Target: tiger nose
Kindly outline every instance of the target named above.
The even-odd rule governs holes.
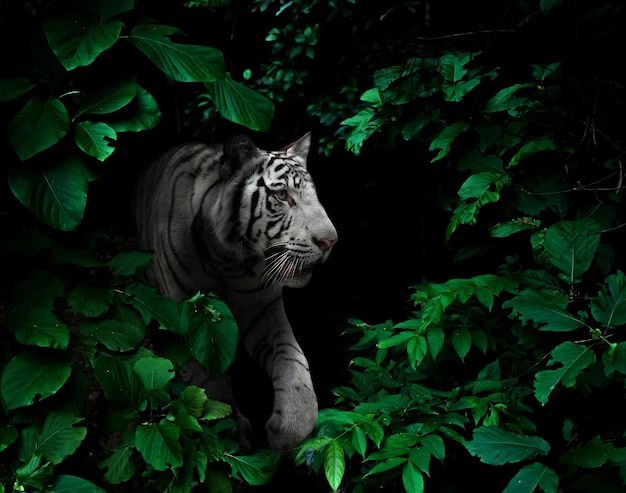
[[[315,244],[323,251],[328,251],[333,245],[337,240],[336,238],[315,238],[314,236],[313,240],[314,244]]]

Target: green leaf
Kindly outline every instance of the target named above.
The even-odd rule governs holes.
[[[129,78],[115,81],[101,88],[83,93],[82,93],[79,101],[78,112],[79,115],[88,114],[107,114],[112,113],[128,105],[137,96],[137,86],[135,80]]]
[[[590,218],[573,221],[563,221],[552,226],[547,230],[544,240],[544,247],[552,264],[566,274],[568,281],[574,283],[588,270],[597,252],[600,241],[600,226],[596,221]]]
[[[4,451],[8,447],[14,443],[17,439],[19,435],[17,429],[13,425],[6,423],[0,423],[0,452]]]
[[[217,109],[224,118],[253,130],[258,131],[269,132],[274,114],[274,106],[271,100],[238,82],[227,77],[205,84],[205,86],[211,99],[215,104]]]
[[[371,475],[378,474],[394,469],[406,463],[408,459],[405,457],[395,457],[387,459],[383,462],[379,462],[366,473],[363,477],[367,477]]]
[[[177,334],[182,334],[180,315],[178,305],[171,299],[163,295],[156,293],[155,289],[149,287],[138,283],[132,283],[126,287],[125,292],[121,294],[122,300],[136,308],[142,316],[143,320],[146,325],[154,318],[159,322],[162,327]]]
[[[88,317],[96,317],[105,313],[111,305],[114,294],[113,288],[108,288],[83,284],[79,284],[67,295],[67,300],[74,312],[82,314]]]
[[[612,373],[617,371],[623,375],[626,375],[626,342],[620,342],[610,346],[605,352],[602,357],[602,361],[604,366],[604,372],[607,377],[611,375]]]
[[[181,82],[211,82],[226,77],[224,60],[221,52],[214,48],[202,46],[173,43],[167,36],[174,34],[178,31],[173,27],[150,24],[145,24],[134,27],[130,34],[130,41],[151,60],[157,67],[174,80]]]
[[[351,438],[351,442],[354,448],[359,455],[363,458],[365,457],[367,446],[367,438],[365,433],[361,427],[355,426],[353,430]]]
[[[46,417],[38,443],[37,453],[40,453],[54,464],[58,464],[75,452],[78,447],[83,441],[87,433],[87,428],[83,426],[78,427],[73,426],[83,420],[83,419],[65,411],[52,411]]]
[[[156,357],[144,357],[135,362],[133,369],[138,376],[143,385],[144,389],[148,392],[164,388],[174,377],[174,367],[171,361],[164,358]]]
[[[526,83],[524,84],[516,84],[501,90],[490,100],[486,104],[485,112],[489,113],[493,112],[513,110],[526,103],[526,99],[516,97],[515,94],[518,90],[526,88],[533,87],[534,83]]]
[[[77,124],[74,132],[75,142],[80,149],[87,154],[101,161],[107,159],[115,150],[114,144],[117,139],[117,135],[114,129],[105,123],[99,122],[94,123],[86,121]]]
[[[470,349],[472,342],[472,338],[471,334],[469,330],[463,327],[458,328],[454,329],[451,335],[451,341],[454,349],[461,360],[464,361],[464,360]]]
[[[626,324],[626,277],[623,272],[619,271],[615,274],[607,277],[597,297],[592,299],[590,303],[591,312],[595,320],[603,325],[607,328],[614,328]]]
[[[7,365],[2,375],[0,387],[1,395],[7,410],[10,410],[33,404],[38,399],[43,399],[55,394],[63,385],[70,376],[72,363],[70,355],[52,350],[44,350],[26,349],[14,357]]]
[[[441,159],[449,153],[452,144],[460,133],[464,132],[469,128],[469,124],[465,122],[456,122],[442,129],[438,136],[433,139],[430,144],[429,150],[434,150],[439,149],[438,153],[431,161],[431,163]]]
[[[106,491],[87,480],[75,476],[59,474],[56,478],[53,487],[53,491],[56,493],[106,493]]]
[[[201,296],[184,302],[182,306],[182,312],[181,319],[184,325],[186,341],[191,353],[203,366],[210,377],[216,377],[226,372],[234,360],[238,346],[238,328],[230,309],[222,301]]]
[[[32,96],[22,109],[17,112],[9,123],[7,129],[10,142],[19,159],[24,161],[59,142],[69,130],[70,122],[70,117],[64,105],[59,99],[53,98],[44,99],[38,96]]]
[[[90,65],[101,53],[115,44],[123,26],[123,22],[115,21],[105,24],[97,24],[93,17],[79,14],[68,13],[47,17],[44,22],[44,31],[49,44],[55,54],[66,70],[70,71],[80,66]]]
[[[324,470],[326,478],[333,491],[337,491],[342,481],[345,470],[345,465],[344,452],[342,447],[337,440],[332,440],[326,447],[324,454]]]
[[[94,360],[93,368],[95,377],[100,384],[105,395],[110,401],[123,404],[131,404],[136,411],[140,411],[146,408],[146,396],[143,390],[143,385],[134,371],[130,363],[120,359],[102,355]]]
[[[445,334],[443,330],[437,327],[433,328],[430,328],[426,334],[429,352],[434,361],[435,360],[443,347],[445,339]]]
[[[539,220],[529,217],[521,217],[497,224],[491,227],[489,231],[490,236],[498,238],[503,238],[522,231],[537,230],[541,224]]]
[[[273,476],[276,470],[280,456],[273,452],[265,452],[253,455],[245,456],[237,456],[227,453],[224,456],[224,460],[231,466],[233,475],[253,486],[257,486],[267,484]]]
[[[125,110],[132,111],[132,116],[122,119],[107,122],[116,132],[137,132],[154,128],[160,121],[162,115],[155,99],[150,93],[141,87],[137,85],[137,92],[136,96]]]
[[[560,458],[561,462],[567,464],[585,468],[597,468],[602,466],[609,461],[616,463],[622,463],[626,458],[626,449],[618,449],[611,443],[604,442],[598,435],[589,441],[565,452]]]
[[[536,462],[525,466],[514,476],[503,491],[503,493],[533,493],[539,488],[546,493],[558,493],[559,476],[553,470],[548,467]]]
[[[47,485],[51,482],[54,476],[53,464],[46,460],[46,461],[39,455],[31,455],[22,466],[17,468],[15,472],[16,479],[18,484],[39,491],[43,491]]]
[[[441,436],[435,434],[431,434],[422,438],[420,441],[421,446],[426,450],[434,457],[443,462],[445,458],[445,445]]]
[[[136,447],[143,457],[145,461],[158,471],[163,471],[167,469],[174,469],[183,465],[183,456],[181,446],[178,440],[180,429],[176,426],[164,420],[160,423],[156,424],[141,424],[137,426],[135,439],[136,441]]]
[[[137,348],[143,340],[146,331],[146,327],[141,320],[132,316],[129,311],[125,314],[129,315],[123,320],[113,319],[109,319],[94,321],[86,321],[80,324],[80,332],[84,343],[89,344],[99,343],[113,351],[129,351]]]
[[[556,332],[572,331],[585,326],[583,322],[567,312],[566,309],[569,303],[569,298],[567,294],[556,291],[552,291],[527,288],[522,291],[511,299],[503,303],[503,308],[512,308],[512,315],[518,316],[525,325],[532,321],[538,326],[540,330]]]
[[[428,350],[427,341],[425,337],[421,335],[415,335],[408,341],[407,348],[407,352],[410,364],[414,368],[420,365],[423,359],[426,355]]]
[[[70,264],[75,265],[89,269],[102,267],[106,265],[102,260],[99,255],[92,251],[79,248],[56,246],[51,250],[50,261],[54,264]]]
[[[546,455],[550,449],[549,443],[537,436],[529,436],[512,433],[493,426],[482,426],[475,429],[473,435],[473,440],[466,442],[464,445],[471,455],[479,457],[482,462],[491,465],[501,465],[509,463],[520,462],[541,455]]]
[[[131,444],[125,443],[114,449],[112,455],[101,461],[97,466],[102,469],[106,468],[107,470],[104,475],[104,479],[111,484],[119,484],[129,480],[135,475],[135,467],[133,463],[132,458],[134,452],[134,448]]]
[[[587,347],[570,341],[567,341],[554,348],[551,353],[552,358],[548,363],[548,367],[560,362],[562,366],[554,370],[546,370],[538,372],[535,376],[535,395],[539,402],[543,405],[548,401],[549,396],[558,383],[562,383],[566,387],[573,387],[576,383],[576,379],[583,370],[595,362],[595,353]]]
[[[12,77],[10,78],[6,78],[0,79],[0,103],[11,101],[27,93],[32,89],[38,85],[34,83],[27,77]]]
[[[107,265],[115,274],[125,276],[132,276],[147,266],[151,261],[153,257],[153,253],[143,252],[126,252],[119,254],[110,260]]]
[[[408,461],[405,465],[402,472],[402,480],[404,488],[407,493],[424,493],[424,482],[423,475],[419,468],[411,461]]]
[[[557,150],[558,147],[551,137],[542,137],[531,141],[522,146],[518,151],[511,159],[508,165],[508,169],[514,167],[517,165],[523,160],[530,156],[543,151],[553,150]]]
[[[70,157],[48,168],[42,169],[23,169],[9,168],[9,184],[13,193],[18,200],[40,219],[49,225],[59,230],[68,231],[76,229],[81,222],[86,205],[88,181],[80,161],[74,157]]]

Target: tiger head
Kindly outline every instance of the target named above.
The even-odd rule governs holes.
[[[319,200],[311,177],[307,169],[307,157],[312,137],[308,133],[300,139],[278,151],[266,151],[259,149],[247,136],[237,136],[225,144],[222,165],[222,178],[238,185],[233,187],[239,214],[237,220],[239,241],[256,257],[265,260],[261,275],[265,284],[277,284],[290,287],[302,287],[310,281],[313,265],[324,262],[338,238],[336,230]]]

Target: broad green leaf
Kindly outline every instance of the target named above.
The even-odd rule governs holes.
[[[441,159],[449,153],[452,144],[456,139],[459,134],[464,132],[469,128],[469,124],[465,122],[456,122],[442,129],[438,136],[433,139],[430,144],[429,150],[439,150],[438,154],[430,161],[431,163]]]
[[[137,132],[147,130],[155,127],[160,121],[162,115],[155,99],[150,93],[138,85],[136,96],[125,109],[125,111],[132,111],[132,115],[126,118],[107,122],[116,132]]]
[[[608,461],[615,463],[623,463],[626,458],[626,448],[618,449],[611,443],[603,442],[599,436],[596,436],[589,441],[583,444],[577,446],[565,452],[560,458],[560,462],[571,465],[587,468],[597,468],[602,466]]]
[[[174,367],[171,361],[164,358],[156,357],[144,357],[135,362],[133,369],[138,376],[143,385],[144,389],[148,392],[164,388],[174,377]]]
[[[59,142],[66,134],[70,126],[70,117],[64,105],[59,99],[53,98],[44,99],[38,96],[32,96],[21,110],[17,112],[9,123],[7,129],[10,142],[19,159],[24,161]]]
[[[324,470],[326,478],[332,490],[333,491],[337,491],[342,481],[345,470],[345,465],[344,452],[342,447],[337,440],[332,440],[326,447],[324,454]]]
[[[402,472],[402,482],[406,493],[424,493],[424,482],[423,475],[419,468],[411,461],[408,461],[405,465]]]
[[[424,336],[420,335],[415,335],[408,340],[407,347],[407,352],[410,364],[414,368],[420,365],[423,359],[426,355],[428,350],[427,344],[427,340]]]
[[[80,332],[83,343],[90,344],[100,343],[110,350],[115,351],[129,351],[137,348],[143,340],[146,331],[146,327],[141,320],[129,316],[127,320],[108,319],[93,321],[86,321],[80,324]]]
[[[184,390],[181,394],[180,399],[184,406],[191,416],[196,418],[200,418],[204,412],[205,407],[208,400],[205,389],[192,385],[184,389]]]
[[[12,425],[8,423],[0,422],[0,452],[4,451],[7,447],[13,444],[17,439],[19,435],[17,429]]]
[[[31,455],[21,466],[17,468],[15,472],[16,480],[18,484],[32,489],[36,491],[43,491],[49,484],[52,480],[54,476],[53,464],[39,455]]]
[[[492,465],[501,465],[509,463],[520,462],[541,455],[546,455],[550,449],[549,443],[537,436],[531,436],[512,433],[493,426],[482,426],[475,429],[473,435],[473,439],[465,443],[464,445],[471,455],[479,457],[482,462]]]
[[[46,350],[24,349],[7,364],[2,376],[0,387],[1,395],[7,410],[10,410],[33,404],[38,399],[43,399],[55,394],[70,377],[72,363],[70,355],[52,350]]]
[[[626,277],[622,271],[618,271],[617,273],[607,277],[597,297],[592,299],[590,303],[591,312],[595,320],[603,325],[607,328],[614,328],[626,324]]]
[[[28,77],[12,77],[10,78],[6,78],[0,79],[0,103],[14,100],[27,93],[37,85],[31,81]]]
[[[600,225],[594,220],[589,218],[572,221],[563,221],[552,226],[547,230],[544,240],[544,247],[552,264],[566,274],[568,282],[577,282],[582,275],[588,270],[596,254],[600,241]]]
[[[123,301],[135,307],[140,313],[146,326],[153,318],[160,322],[161,327],[171,331],[177,334],[182,334],[179,308],[175,302],[166,296],[157,293],[153,288],[137,283],[131,283],[121,295]]]
[[[558,147],[551,137],[542,137],[531,141],[522,146],[518,151],[511,159],[508,165],[508,169],[518,165],[523,160],[530,156],[543,151],[554,150],[558,149]]]
[[[274,114],[274,106],[271,100],[238,82],[227,77],[205,84],[205,86],[211,99],[222,116],[228,120],[246,127],[252,130],[266,132],[270,129]]]
[[[502,185],[506,182],[505,175],[502,173],[485,171],[470,175],[462,185],[458,192],[459,199],[466,201],[469,199],[481,199],[488,190],[493,189],[498,192],[502,189]]]
[[[140,411],[146,408],[146,396],[143,390],[143,386],[140,380],[134,371],[130,363],[120,359],[103,355],[95,359],[93,364],[94,374],[107,398],[116,403],[131,404],[136,411]]]
[[[8,178],[11,189],[16,198],[36,216],[47,224],[57,229],[66,231],[75,230],[81,222],[86,207],[88,180],[80,160],[74,157],[70,157],[44,169],[24,169],[10,168]]]
[[[490,100],[486,104],[485,112],[489,113],[492,112],[511,110],[515,109],[524,104],[526,104],[526,98],[518,98],[515,94],[517,91],[525,88],[533,87],[534,83],[526,83],[524,84],[516,84],[501,90]]]
[[[128,105],[137,96],[137,86],[135,80],[129,78],[115,81],[103,87],[82,93],[79,101],[78,112],[79,115],[88,114],[107,114],[112,113]]]
[[[115,150],[114,144],[117,139],[117,135],[114,129],[105,123],[85,121],[78,123],[75,127],[74,134],[75,142],[80,149],[87,154],[101,161],[107,159]]]
[[[72,13],[67,13],[48,17],[44,20],[44,31],[49,44],[55,54],[66,70],[70,71],[78,67],[90,65],[100,54],[115,44],[123,26],[123,22],[117,21],[99,25],[93,17]]]
[[[183,455],[181,445],[178,440],[180,432],[178,427],[164,420],[156,424],[141,424],[137,426],[135,438],[136,447],[146,462],[159,471],[178,468],[183,465]]]
[[[459,357],[463,362],[471,347],[472,342],[472,338],[471,334],[469,330],[463,327],[453,329],[451,336],[451,340],[453,347]]]
[[[538,488],[547,493],[558,493],[559,476],[550,468],[540,463],[536,462],[525,466],[514,476],[503,491],[503,493],[534,493]]]
[[[246,456],[236,456],[226,452],[223,459],[231,466],[233,475],[237,478],[244,481],[253,486],[257,486],[267,484],[273,476],[276,470],[280,456],[273,452],[264,452]]]
[[[220,51],[211,47],[173,43],[167,36],[176,33],[176,29],[171,27],[151,24],[145,24],[134,27],[130,34],[130,41],[151,60],[156,66],[173,79],[180,82],[211,82],[226,77],[224,58]]]
[[[183,324],[186,341],[191,353],[202,365],[211,377],[216,377],[226,372],[234,360],[238,345],[238,328],[230,309],[219,300],[201,297],[185,301],[182,306],[181,320]]]
[[[125,276],[132,276],[147,266],[151,261],[153,257],[153,253],[144,252],[140,252],[125,252],[117,255],[110,260],[107,265],[115,274]]]
[[[578,319],[566,311],[569,302],[569,298],[567,294],[556,291],[552,291],[527,288],[522,291],[511,299],[503,303],[503,308],[512,308],[512,314],[520,318],[524,324],[534,322],[538,326],[540,330],[558,332],[571,331],[585,326],[584,322]]]
[[[86,436],[88,429],[84,426],[74,426],[83,420],[83,419],[65,411],[52,411],[46,417],[38,443],[37,453],[40,453],[54,464],[59,464],[69,456],[75,452]]]
[[[124,443],[114,449],[112,455],[101,461],[97,466],[102,469],[106,468],[107,470],[104,474],[104,478],[108,483],[115,484],[119,484],[127,481],[131,479],[135,473],[135,467],[133,463],[132,457],[134,453],[134,447],[127,443]]]
[[[538,219],[527,217],[521,217],[497,224],[491,227],[489,231],[490,236],[498,238],[507,237],[518,232],[531,230],[532,231],[537,230],[541,224]]]
[[[576,383],[576,379],[583,370],[594,363],[596,359],[593,351],[584,346],[570,341],[567,341],[554,348],[551,353],[552,359],[548,362],[548,366],[552,366],[559,362],[562,365],[557,369],[540,371],[535,376],[535,395],[538,401],[544,406],[556,385],[560,383],[566,387],[573,387]]]
[[[67,297],[68,302],[75,313],[79,313],[92,318],[104,314],[109,308],[113,300],[114,293],[113,289],[99,286],[94,286],[86,284],[78,284],[75,288],[71,290]]]
[[[232,414],[232,410],[231,406],[223,402],[211,399],[207,399],[203,413],[200,417],[201,420],[209,421],[223,418]]]
[[[53,491],[56,493],[106,493],[106,491],[87,480],[79,477],[61,474],[57,476],[53,485]]]

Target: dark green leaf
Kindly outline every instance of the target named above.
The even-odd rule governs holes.
[[[153,288],[138,283],[134,283],[129,285],[121,296],[123,301],[135,307],[141,313],[144,323],[147,324],[154,318],[160,323],[162,327],[178,334],[182,334],[179,308],[175,302],[169,298],[163,295],[157,294]]]
[[[492,99],[487,102],[485,110],[488,113],[508,110],[512,110],[526,103],[526,98],[518,98],[515,94],[518,90],[526,88],[533,87],[534,83],[526,83],[524,84],[517,84],[500,90]]]
[[[79,313],[92,318],[104,314],[109,308],[113,300],[114,292],[112,288],[108,288],[83,284],[79,284],[67,295],[67,300],[75,313]]]
[[[101,161],[107,159],[115,150],[114,144],[117,139],[117,134],[108,124],[100,122],[92,123],[94,122],[85,121],[76,125],[74,133],[75,141],[78,147],[87,154]]]
[[[151,261],[153,257],[153,253],[143,252],[124,252],[111,259],[108,263],[109,268],[116,274],[124,276],[132,276],[147,266]]]
[[[45,169],[21,169],[11,168],[9,174],[9,184],[13,193],[17,199],[40,219],[50,226],[64,231],[76,229],[82,220],[83,214],[86,206],[88,181],[80,161],[75,158],[69,158]]]
[[[607,277],[597,297],[592,299],[590,305],[592,314],[595,320],[603,325],[607,328],[614,328],[626,324],[626,277],[623,272],[619,271],[615,274]]]
[[[98,17],[107,18],[114,16],[133,9],[136,0],[73,0],[73,4],[77,6],[82,12],[93,14]]]
[[[482,462],[492,465],[500,465],[508,463],[520,462],[541,455],[546,455],[550,449],[549,443],[537,436],[522,435],[509,432],[493,426],[482,426],[475,429],[473,435],[473,440],[469,441],[464,444],[471,455],[478,456]]]
[[[559,332],[574,330],[585,326],[584,322],[581,321],[566,311],[569,301],[567,294],[555,291],[541,290],[531,288],[527,288],[511,299],[502,304],[503,308],[512,308],[512,314],[518,316],[526,324],[532,321],[536,323],[540,330]]]
[[[59,142],[65,135],[69,129],[70,123],[70,117],[63,103],[58,99],[53,98],[43,99],[38,96],[32,96],[22,109],[18,111],[8,125],[7,130],[12,147],[20,159],[24,161]]]
[[[271,100],[238,82],[226,77],[204,85],[217,109],[224,118],[253,130],[267,132],[270,128],[274,114],[274,106]]]
[[[223,55],[219,50],[209,47],[174,43],[167,37],[176,32],[175,28],[151,24],[143,24],[132,29],[130,37],[131,42],[141,51],[159,68],[174,80],[182,82],[211,82],[226,77]]]
[[[583,370],[595,362],[595,353],[587,347],[570,341],[566,341],[555,348],[551,353],[552,358],[548,363],[548,367],[560,363],[562,366],[554,370],[546,370],[538,372],[535,376],[535,395],[539,402],[543,405],[547,402],[549,396],[558,383],[562,383],[566,387],[573,387],[576,383],[576,379]]]
[[[42,491],[50,482],[54,476],[53,464],[46,460],[44,462],[43,456],[31,455],[22,466],[16,469],[16,479],[18,484],[31,488],[37,491]]]
[[[560,461],[566,464],[587,468],[597,468],[602,466],[608,461],[616,463],[622,463],[626,458],[626,449],[618,449],[611,443],[604,442],[598,435],[589,441],[583,444],[569,450],[560,457]]]
[[[90,65],[101,53],[114,45],[124,24],[118,20],[105,24],[97,24],[93,17],[70,13],[63,14],[47,17],[44,23],[44,30],[49,44],[55,54],[66,70],[70,71],[80,66]]]
[[[520,162],[528,157],[540,152],[551,150],[557,150],[558,148],[556,144],[551,137],[542,137],[531,141],[522,146],[514,156],[510,160],[508,167],[511,168],[519,164]]]
[[[509,221],[497,224],[490,228],[490,236],[500,238],[506,237],[522,231],[535,230],[541,225],[540,221],[536,219],[528,217],[523,217],[510,220]]]
[[[406,493],[424,493],[424,482],[423,475],[419,468],[412,461],[408,461],[405,465],[403,469],[402,476],[402,482]]]
[[[148,392],[164,388],[174,377],[174,366],[170,361],[164,358],[156,357],[145,357],[136,361],[133,368],[143,385],[144,389]]]
[[[7,365],[3,373],[0,387],[2,398],[8,410],[33,404],[37,399],[43,399],[55,394],[63,385],[70,376],[72,363],[70,355],[52,350],[40,350],[26,349],[14,357]]]
[[[128,106],[127,109],[133,111],[132,116],[127,118],[108,122],[111,128],[118,132],[137,132],[154,128],[159,122],[162,115],[155,99],[150,93],[141,87],[137,85],[137,93],[135,97]]]
[[[573,221],[563,221],[552,226],[547,230],[544,240],[544,247],[552,264],[566,274],[569,282],[577,282],[582,275],[588,270],[596,254],[600,241],[600,226],[596,221],[590,218]]]
[[[81,95],[79,102],[78,111],[78,115],[89,114],[106,114],[114,112],[124,107],[132,101],[137,96],[137,87],[136,82],[132,79],[124,79],[116,81],[96,90],[88,91]]]
[[[539,488],[546,493],[558,493],[559,476],[550,468],[540,463],[533,463],[523,467],[511,480],[502,493],[533,493]]]
[[[40,453],[54,464],[59,464],[74,452],[83,441],[87,433],[87,428],[83,426],[74,426],[83,419],[64,411],[54,411],[49,413],[46,417],[38,443],[37,453]]]
[[[442,129],[438,136],[433,139],[430,144],[429,149],[430,151],[439,149],[438,154],[430,161],[433,162],[439,160],[446,156],[450,151],[452,144],[460,133],[464,132],[469,128],[469,124],[465,122],[456,122]]]
[[[106,493],[106,491],[87,480],[74,476],[61,474],[57,476],[53,486],[53,491],[56,493]]]
[[[95,359],[93,366],[95,376],[100,384],[105,395],[111,401],[124,404],[131,404],[135,410],[139,411],[145,409],[146,405],[146,397],[140,380],[133,370],[130,363],[119,359],[107,356],[101,356]]]
[[[6,78],[0,79],[0,103],[10,101],[18,98],[18,97],[27,93],[37,85],[29,80],[27,77],[13,77],[11,78]]]
[[[132,456],[134,452],[134,447],[127,443],[124,443],[114,449],[112,455],[101,461],[97,466],[102,469],[107,468],[107,470],[104,475],[104,479],[109,483],[114,484],[119,484],[127,481],[131,479],[135,472],[135,467],[132,460]]]
[[[0,452],[4,451],[5,449],[16,441],[18,437],[18,432],[16,428],[12,425],[4,422],[0,422]]]
[[[178,439],[181,430],[176,426],[164,420],[160,423],[156,424],[141,424],[137,427],[135,439],[137,449],[141,454],[146,462],[159,471],[163,471],[167,469],[174,469],[183,465],[183,458],[182,449]]]
[[[224,459],[231,467],[234,476],[254,486],[267,484],[274,474],[276,470],[280,456],[273,452],[266,452],[245,456],[236,456],[228,453],[224,455]]]
[[[460,359],[461,359],[463,362],[471,347],[472,342],[472,338],[471,334],[467,328],[460,327],[453,330],[451,337],[452,345]]]
[[[81,324],[80,328],[80,332],[84,342],[88,344],[93,344],[97,342],[114,351],[129,351],[137,348],[143,340],[146,331],[146,327],[138,317],[131,315],[131,309],[127,309],[125,320],[108,319],[97,321],[86,321]]]

